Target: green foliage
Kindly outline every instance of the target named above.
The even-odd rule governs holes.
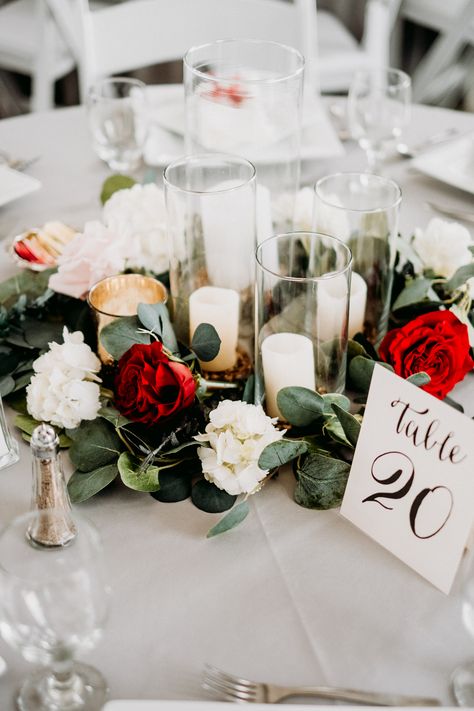
[[[100,334],[100,339],[102,344],[115,360],[119,360],[122,355],[134,344],[149,344],[151,339],[149,334],[139,331],[140,327],[140,322],[136,316],[130,316],[117,319],[103,328]]]
[[[133,186],[137,182],[132,177],[120,174],[115,174],[108,177],[103,183],[100,198],[103,206],[113,194],[118,191],[123,189],[127,189]]]
[[[258,462],[259,469],[270,471],[283,465],[289,462],[295,458],[305,453],[308,449],[308,444],[303,440],[281,439],[267,445],[261,453]]]
[[[280,390],[277,395],[277,405],[283,417],[291,424],[297,427],[305,427],[311,425],[317,418],[321,416],[324,410],[324,401],[321,395],[307,388],[298,386],[286,387]]]
[[[68,490],[71,501],[74,504],[82,502],[90,498],[109,485],[117,477],[118,471],[116,462],[87,472],[82,472],[77,470],[73,473],[68,482]]]
[[[221,341],[216,330],[212,325],[205,323],[200,323],[195,331],[192,339],[191,348],[199,359],[200,361],[208,362],[212,360],[218,355],[221,343]]]
[[[350,464],[341,460],[323,455],[315,451],[305,456],[296,468],[297,483],[294,494],[294,498],[297,503],[307,508],[326,509],[336,507],[341,503],[350,469]]]
[[[373,372],[376,362],[370,359],[361,356],[357,356],[351,360],[348,370],[348,374],[351,387],[358,392],[363,393],[368,393],[372,377]],[[393,367],[387,363],[379,362],[380,365],[393,372]]]
[[[207,532],[207,538],[210,538],[225,532],[235,527],[245,519],[249,512],[249,507],[247,501],[244,500],[232,508],[229,513],[225,516],[213,527]]]
[[[219,513],[230,509],[233,505],[237,497],[229,494],[225,491],[218,488],[214,485],[204,479],[200,479],[193,485],[191,495],[194,505],[198,508],[209,513]]]
[[[428,279],[424,277],[419,277],[408,282],[408,283],[399,295],[392,307],[394,311],[419,302],[426,298],[433,284],[433,279]]]
[[[70,458],[74,466],[81,472],[88,472],[104,466],[116,460],[123,448],[123,444],[110,424],[100,417],[92,421],[83,421],[76,432],[69,451]]]
[[[151,465],[145,468],[142,466],[142,462],[128,452],[123,452],[120,456],[117,463],[118,469],[123,483],[128,487],[136,491],[145,492],[149,493],[158,491],[160,487],[159,478],[159,468]]]
[[[178,502],[189,498],[191,494],[192,484],[192,480],[190,474],[177,466],[166,470],[160,471],[159,478],[160,488],[157,492],[152,492],[151,496],[157,500],[163,502]]]
[[[407,378],[407,381],[419,387],[423,386],[427,384],[431,381],[431,377],[425,372],[418,372],[411,375]]]
[[[470,262],[472,263],[461,266],[447,282],[446,281],[445,288],[449,291],[453,291],[464,285],[470,278],[474,277],[474,262]]]
[[[162,303],[154,304],[139,304],[138,309],[138,316],[139,320],[144,327],[156,335],[167,349],[171,353],[179,355],[179,348],[169,316],[168,308]]]

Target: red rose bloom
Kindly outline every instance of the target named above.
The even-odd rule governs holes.
[[[469,354],[468,328],[451,311],[437,311],[421,315],[401,328],[394,329],[385,336],[379,348],[379,355],[382,360],[392,365],[396,373],[405,378],[417,372],[424,371],[431,377],[431,382],[421,388],[441,399],[474,367],[474,363]]]
[[[184,364],[170,360],[163,351],[162,342],[156,341],[148,345],[135,344],[120,358],[115,379],[115,404],[120,413],[132,420],[150,425],[170,416],[190,406],[194,399],[196,387],[195,381],[188,367]]]

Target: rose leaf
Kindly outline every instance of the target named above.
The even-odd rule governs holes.
[[[360,422],[351,414],[334,402],[332,408],[341,424],[345,435],[349,443],[354,447],[356,446],[361,427]]]
[[[259,468],[263,470],[271,470],[279,467],[294,459],[307,451],[308,447],[307,443],[302,440],[290,440],[282,439],[271,443],[264,448],[260,455],[258,462]]]
[[[151,496],[155,499],[162,502],[178,502],[187,499],[191,495],[192,483],[191,477],[188,473],[176,471],[174,467],[171,469],[165,469],[159,472],[159,478],[160,488],[157,492],[152,492]]]
[[[108,177],[103,183],[100,198],[103,206],[114,193],[120,190],[131,188],[136,182],[132,177],[120,174],[115,174]]]
[[[452,277],[446,282],[445,287],[447,291],[452,291],[458,288],[467,282],[470,278],[474,277],[474,262],[459,267]]]
[[[89,472],[82,472],[77,470],[71,475],[67,486],[71,502],[74,504],[82,502],[90,498],[114,481],[118,473],[117,465],[114,463],[93,470]]]
[[[406,380],[416,386],[420,387],[427,384],[431,381],[431,377],[425,372],[420,371],[409,376]]]
[[[120,456],[117,463],[119,472],[123,483],[128,487],[136,491],[145,492],[149,493],[158,491],[160,485],[158,476],[159,472],[159,468],[151,465],[142,470],[141,461],[134,457],[128,452],[123,452]]]
[[[407,306],[418,302],[424,299],[427,295],[432,285],[433,280],[420,277],[411,281],[399,295],[392,307],[394,311]]]
[[[233,505],[237,497],[230,494],[204,479],[200,479],[192,487],[191,497],[194,504],[199,509],[209,513],[219,513],[230,509]]]
[[[100,334],[100,339],[103,346],[112,356],[115,360],[119,360],[122,355],[134,344],[150,344],[150,334],[139,332],[140,323],[135,315],[130,317],[124,317],[117,319],[103,328]]]
[[[211,324],[205,323],[199,324],[194,333],[191,344],[191,348],[202,362],[208,362],[212,360],[218,355],[221,343],[221,340],[215,328]]]
[[[111,426],[102,417],[95,420],[82,422],[80,426],[76,431],[69,452],[71,460],[75,467],[81,471],[85,472],[90,471],[109,464],[116,459],[123,449],[123,444]]]
[[[298,504],[307,508],[324,509],[333,508],[340,505],[345,489],[351,465],[344,461],[325,456],[319,453],[311,453],[303,459],[302,465],[298,467],[296,473],[298,481],[294,493],[294,499]]]
[[[322,415],[325,403],[321,395],[307,388],[299,386],[281,388],[277,395],[277,405],[284,418],[291,424],[297,427],[304,427],[309,425]]]
[[[213,527],[207,532],[207,538],[210,538],[225,532],[235,527],[243,521],[247,516],[250,510],[247,501],[242,501],[234,507]]]
[[[173,328],[171,324],[167,307],[163,303],[159,302],[155,304],[138,304],[138,317],[141,323],[144,327],[158,336],[166,348],[172,353],[179,355],[179,348]]]

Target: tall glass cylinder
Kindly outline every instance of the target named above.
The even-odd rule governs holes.
[[[247,375],[251,367],[253,352],[254,268],[254,252],[256,244],[256,214],[255,210],[256,188],[254,166],[241,157],[223,154],[206,154],[181,158],[169,165],[164,172],[165,197],[171,246],[170,269],[171,314],[178,340],[189,346],[195,330],[203,322],[214,326],[221,340],[220,352],[212,361],[200,364],[207,373],[227,373],[229,379]]]
[[[353,276],[366,292],[365,312],[358,329],[377,347],[387,331],[396,250],[399,210],[401,202],[401,190],[393,180],[366,173],[341,173],[325,177],[316,182],[315,193],[314,229],[341,239],[349,246],[353,256]]]
[[[259,242],[279,230],[292,228],[294,204],[300,176],[300,144],[304,59],[296,49],[273,42],[256,40],[222,40],[189,49],[184,59],[187,152],[223,151],[245,157],[256,166],[258,178],[258,212]]]
[[[309,232],[292,232],[274,236],[261,243],[256,251],[257,275],[256,372],[256,403],[265,402],[265,407],[270,417],[280,416],[276,396],[281,388],[292,386],[302,386],[321,393],[343,391],[345,383],[346,357],[351,271],[351,253],[346,245],[333,237]]]

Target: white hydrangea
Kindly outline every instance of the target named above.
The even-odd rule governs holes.
[[[198,455],[201,461],[204,477],[219,488],[233,495],[254,493],[260,489],[262,481],[269,472],[258,467],[258,460],[263,449],[269,444],[282,438],[284,431],[277,430],[274,425],[278,418],[271,418],[265,414],[262,407],[249,404],[239,401],[224,400],[210,414],[210,422],[206,427],[206,434],[194,436],[196,440],[206,445],[198,448]]]
[[[472,256],[469,247],[472,243],[469,231],[459,223],[446,221],[439,218],[432,218],[425,229],[416,228],[413,242],[413,247],[423,263],[424,269],[430,269],[438,276],[449,278],[462,266],[471,262]]]
[[[135,184],[131,188],[116,191],[105,204],[103,210],[103,219],[108,228],[121,239],[125,239],[131,245],[132,253],[129,257],[127,263],[127,267],[144,268],[150,269],[159,274],[168,270],[169,266],[169,255],[167,233],[165,204],[163,191],[155,184],[150,183],[145,185]]]
[[[101,381],[95,374],[100,370],[100,361],[84,341],[83,334],[79,331],[71,333],[64,326],[63,333],[64,344],[60,344],[53,342],[49,344],[50,350],[38,358],[33,364],[35,374],[27,388],[27,408],[30,415],[39,421],[49,422],[59,427],[70,428],[77,427],[82,420],[92,420],[96,418],[100,405],[99,397],[100,389],[96,381]]]

